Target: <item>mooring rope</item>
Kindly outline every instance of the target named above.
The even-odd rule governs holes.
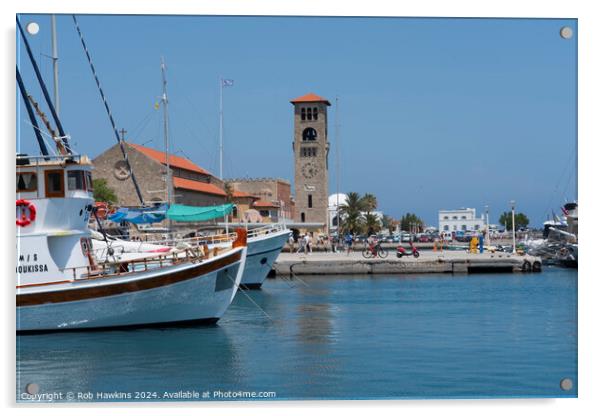
[[[130,164],[126,150],[124,146],[123,141],[119,135],[116,125],[103,90],[98,77],[88,49],[85,42],[76,18],[75,15],[72,15],[73,20],[89,64],[100,94],[116,138],[119,145],[127,167],[132,179],[138,197],[140,201],[141,205],[145,205],[143,197]]]

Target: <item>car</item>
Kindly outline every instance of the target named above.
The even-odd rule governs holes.
[[[430,235],[424,234],[423,234],[419,236],[418,241],[418,242],[425,243],[432,242],[432,241],[429,236]]]
[[[402,233],[401,236],[400,241],[403,242],[410,242],[412,238],[410,233]]]

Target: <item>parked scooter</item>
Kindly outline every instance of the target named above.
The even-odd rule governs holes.
[[[404,256],[413,256],[416,258],[418,258],[420,254],[418,250],[413,244],[410,240],[409,244],[410,244],[411,251],[405,249],[405,248],[400,245],[397,248],[396,254],[398,258],[402,258]]]

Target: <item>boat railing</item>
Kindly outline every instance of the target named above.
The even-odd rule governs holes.
[[[237,238],[237,234],[234,232],[224,234],[218,234],[201,236],[197,236],[164,240],[149,240],[141,241],[142,244],[151,244],[169,246],[171,247],[186,244],[193,246],[206,244],[210,246],[231,243]],[[286,225],[281,223],[271,223],[258,228],[255,228],[247,231],[247,238],[251,238],[259,236],[283,231],[287,229]]]
[[[130,275],[133,273],[160,269],[186,263],[190,263],[201,262],[216,256],[226,250],[216,248],[210,250],[200,245],[198,246],[163,254],[150,256],[146,256],[136,259],[100,262],[96,264],[90,265],[66,268],[61,270],[65,275],[72,274],[72,281],[79,281]]]
[[[17,161],[26,161],[25,165],[33,165],[46,164],[54,162],[73,162],[78,163],[82,161],[83,156],[78,154],[60,155],[33,155],[19,154],[15,157]],[[18,167],[20,165],[17,163]]]

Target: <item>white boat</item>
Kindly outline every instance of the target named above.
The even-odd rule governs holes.
[[[245,266],[241,282],[241,287],[249,289],[255,289],[260,288],[271,270],[274,262],[282,250],[289,238],[291,231],[282,224],[276,224],[249,231],[247,257]]]
[[[275,223],[249,230],[247,237],[247,256],[241,282],[242,289],[256,289],[260,288],[271,270],[274,262],[288,240],[291,232],[284,224]],[[222,234],[165,240],[128,241],[112,238],[108,242],[114,251],[114,255],[123,260],[133,259],[146,252],[168,251],[169,248],[192,248],[206,245],[210,251],[216,248],[225,248],[236,238],[236,234]],[[105,257],[107,249],[107,243],[98,234],[92,241],[94,249],[98,257]]]
[[[195,250],[173,250],[166,252],[143,253],[126,261],[95,258],[91,249],[90,232],[87,225],[93,208],[91,164],[87,157],[74,155],[54,156],[21,156],[17,156],[17,179],[16,226],[17,248],[16,326],[18,332],[64,330],[178,324],[196,322],[215,322],[223,315],[233,299],[241,281],[247,251],[245,230],[238,230],[238,239],[227,246],[208,252],[199,247]]]

